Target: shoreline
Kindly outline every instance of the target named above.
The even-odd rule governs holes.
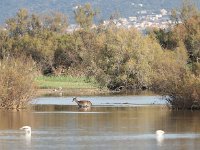
[[[104,95],[111,94],[112,92],[108,90],[101,89],[91,88],[70,88],[59,90],[54,89],[50,88],[48,89],[37,89],[36,96],[36,97],[49,96],[81,96],[88,95],[86,96],[93,95]]]
[[[57,97],[64,96],[95,96],[101,95],[99,96],[106,95],[148,95],[146,96],[154,95],[158,95],[150,91],[139,91],[135,90],[125,91],[111,91],[107,89],[89,88],[66,88],[61,90],[57,90],[52,88],[47,88],[49,89],[37,89],[36,96],[37,97],[44,97],[48,96],[52,97],[53,96]]]

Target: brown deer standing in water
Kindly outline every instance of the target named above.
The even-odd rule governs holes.
[[[78,104],[79,108],[85,108],[93,106],[92,105],[92,103],[90,101],[86,100],[77,100],[76,96],[74,99],[73,97],[72,103],[74,101]]]

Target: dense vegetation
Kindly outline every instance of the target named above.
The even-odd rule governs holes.
[[[57,75],[86,76],[89,80],[91,77],[96,79],[100,87],[106,87],[112,90],[135,89],[139,90],[150,89],[167,97],[168,102],[176,109],[185,108],[191,108],[193,104],[199,101],[200,91],[200,65],[199,63],[200,53],[199,49],[200,45],[200,15],[199,10],[192,5],[188,4],[183,5],[182,9],[177,14],[177,9],[172,12],[173,26],[167,30],[159,29],[152,29],[148,35],[143,35],[134,28],[125,29],[116,27],[111,20],[108,26],[99,25],[94,28],[93,23],[94,18],[98,14],[96,10],[93,10],[89,4],[84,5],[75,10],[75,20],[80,27],[71,32],[67,31],[67,17],[59,13],[53,13],[49,16],[30,14],[25,9],[21,9],[14,18],[7,19],[6,26],[0,30],[0,56],[3,62],[7,58],[16,58],[22,55],[27,57],[33,59],[37,67],[43,75]]]
[[[166,68],[170,69],[168,71],[165,67],[164,74],[159,73],[160,78],[156,78],[154,86],[155,91],[159,92],[164,95],[167,95],[167,99],[170,104],[176,109],[200,108],[200,47],[200,11],[192,4],[185,1],[181,9],[172,11],[172,19],[173,23],[171,28],[167,30],[154,30],[154,37],[156,37],[164,50],[170,53],[175,53],[174,57],[175,59],[174,61],[165,59],[165,63],[168,63],[169,67]]]
[[[35,63],[29,59],[22,57],[14,59],[8,58],[3,59],[0,63],[0,108],[13,109],[18,109],[16,110],[26,107],[29,103],[29,102],[33,97],[35,93],[35,87],[34,83],[35,73],[34,75],[35,69]]]

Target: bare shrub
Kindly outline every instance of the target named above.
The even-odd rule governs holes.
[[[0,61],[0,108],[9,109],[18,109],[25,108],[29,103],[35,92],[34,79],[34,68],[34,62],[30,59],[26,59],[28,58],[20,57],[22,58],[13,59],[15,58],[10,58],[4,59]]]

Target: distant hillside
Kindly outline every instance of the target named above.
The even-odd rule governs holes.
[[[45,13],[51,11],[59,11],[68,15],[70,22],[73,23],[73,8],[78,5],[81,4],[87,3],[91,3],[93,7],[98,9],[101,12],[98,18],[99,20],[102,19],[108,19],[111,14],[115,12],[119,12],[122,17],[127,17],[137,15],[137,12],[140,11],[145,10],[149,12],[154,11],[158,11],[163,8],[167,10],[172,10],[170,9],[180,7],[182,0],[0,0],[0,22],[1,24],[5,22],[5,20],[11,17],[16,14],[17,11],[21,8],[25,8],[29,10],[29,12],[33,13]],[[200,0],[193,0],[196,4],[200,7]]]

